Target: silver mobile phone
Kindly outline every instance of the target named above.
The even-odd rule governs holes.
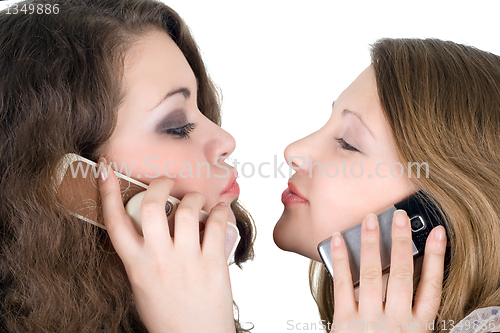
[[[423,192],[417,192],[386,209],[377,215],[379,224],[380,242],[380,251],[382,270],[385,271],[390,268],[390,264],[392,241],[392,222],[394,212],[398,209],[402,209],[406,211],[409,218],[412,231],[413,251],[414,259],[423,256],[426,240],[431,230],[438,225],[443,225],[446,229],[444,217],[439,212],[438,208],[433,205],[427,198]],[[349,257],[349,263],[354,287],[359,286],[361,241],[361,223],[340,233],[344,239]],[[331,237],[321,242],[318,246],[318,252],[331,279],[332,277]]]

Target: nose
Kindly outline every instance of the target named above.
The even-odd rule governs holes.
[[[213,164],[216,162],[221,163],[220,159],[224,159],[230,156],[233,152],[235,148],[236,144],[234,137],[226,131],[217,125],[213,123],[207,119],[209,123],[210,130],[206,137],[207,141],[205,145],[205,154],[209,162]]]
[[[284,154],[285,160],[290,167],[297,171],[299,170],[308,171],[310,161],[314,163],[313,152],[314,152],[313,137],[314,133],[312,134],[292,143],[285,148]]]

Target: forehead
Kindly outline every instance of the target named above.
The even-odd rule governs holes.
[[[164,95],[166,91],[184,86],[191,87],[196,87],[196,79],[192,70],[182,52],[165,31],[153,30],[141,35],[131,48],[127,54],[124,61],[124,84],[126,92],[126,100],[139,99],[144,101],[157,100],[160,96]]]
[[[394,153],[395,145],[391,130],[380,105],[377,88],[375,74],[372,66],[370,65],[344,90],[335,102],[332,114],[332,117],[338,117],[339,121],[343,121],[340,117],[343,110],[348,109],[358,114],[370,130],[377,138],[377,142],[383,145],[382,150]],[[345,117],[355,117],[354,115],[347,113]]]
[[[368,118],[372,117],[379,112],[377,112],[380,107],[377,90],[376,82],[372,66],[369,66],[344,90],[335,103],[342,107],[342,111],[345,108],[349,109],[357,113],[364,118],[367,118],[367,122],[369,122]]]
[[[334,107],[334,113],[340,115],[343,110],[346,109],[353,111],[359,115],[374,134],[378,137],[385,138],[387,133],[388,127],[379,100],[375,76],[372,66],[370,65],[342,92],[335,102]],[[347,114],[346,116],[355,116]]]
[[[125,70],[131,70],[135,66],[140,65],[141,61],[146,59],[151,60],[156,60],[171,56],[173,60],[183,54],[175,43],[165,31],[161,31],[157,29],[152,29],[145,32],[136,37],[132,45],[128,51],[125,58]]]

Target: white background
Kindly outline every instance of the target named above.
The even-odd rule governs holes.
[[[369,45],[382,37],[435,37],[471,45],[500,55],[498,17],[499,1],[319,1],[301,2],[295,1],[207,1],[163,0],[185,19],[201,49],[210,74],[224,94],[222,127],[236,137],[237,147],[232,157],[241,163],[251,162],[255,165],[264,162],[272,163],[276,154],[279,163],[284,161],[283,150],[290,143],[320,128],[329,118],[332,102],[369,63]],[[243,271],[231,266],[233,296],[240,309],[240,318],[255,325],[254,332],[288,332],[292,328],[286,321],[293,321],[301,329],[319,321],[315,305],[309,292],[307,274],[308,260],[295,254],[284,252],[275,246],[272,237],[273,228],[283,209],[280,197],[287,185],[287,178],[273,178],[271,167],[263,167],[272,178],[249,177],[251,169],[240,170],[240,175],[241,199],[254,217],[258,230],[255,261],[245,263]]]

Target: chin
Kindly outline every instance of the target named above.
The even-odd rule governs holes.
[[[285,251],[289,251],[293,252],[292,246],[293,242],[289,234],[290,232],[290,227],[287,222],[289,222],[287,218],[289,214],[285,208],[284,212],[276,224],[273,231],[273,239],[275,243],[281,250]]]
[[[293,222],[290,218],[292,214],[286,208],[274,228],[273,235],[274,242],[282,251],[293,252],[300,255],[317,261],[321,261],[317,248],[317,244],[309,244],[308,239],[299,229],[295,227]]]

